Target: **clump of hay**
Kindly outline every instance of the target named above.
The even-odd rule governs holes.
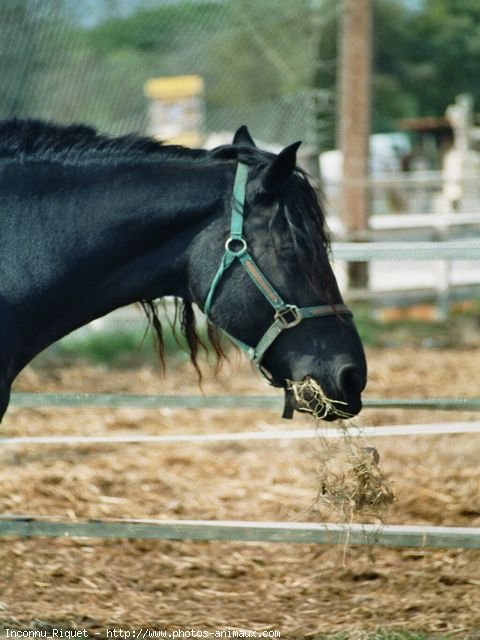
[[[316,469],[319,485],[316,506],[323,518],[325,508],[330,513],[334,510],[342,519],[351,522],[356,516],[373,517],[382,521],[384,512],[394,499],[394,491],[380,467],[380,457],[376,448],[370,445],[360,434],[352,436],[352,425],[342,421],[335,424],[342,429],[343,435],[337,440],[318,437],[315,453]],[[288,381],[287,388],[294,395],[297,405],[297,410],[312,414],[316,420],[321,420],[333,412],[340,418],[348,418],[352,416],[341,408],[346,403],[328,398],[319,384],[310,378],[299,382]]]
[[[333,412],[337,414],[339,418],[349,418],[353,416],[341,409],[342,405],[346,406],[347,402],[329,399],[319,384],[313,379],[309,377],[301,381],[293,381],[287,380],[287,390],[292,393],[297,403],[296,410],[302,412],[310,413],[317,419],[323,419],[329,414]]]
[[[320,513],[334,511],[341,515],[346,521],[353,521],[355,516],[372,517],[382,520],[382,516],[386,508],[394,501],[394,492],[379,465],[380,457],[375,447],[367,445],[362,437],[352,437],[346,427],[343,437],[336,441],[319,438],[319,446],[316,452],[316,469],[319,485],[316,505]]]

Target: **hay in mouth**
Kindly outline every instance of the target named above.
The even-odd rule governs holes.
[[[338,400],[333,400],[327,396],[318,382],[308,376],[307,378],[301,381],[296,381],[286,380],[286,386],[287,390],[293,393],[295,400],[297,404],[296,409],[301,412],[311,413],[316,418],[321,420],[334,413],[339,418],[351,418],[353,415],[341,409],[341,405],[346,406],[348,403]]]

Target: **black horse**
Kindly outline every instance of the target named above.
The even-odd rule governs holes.
[[[119,307],[141,301],[162,343],[161,324],[153,301],[168,295],[182,300],[181,321],[195,367],[199,342],[192,303],[196,303],[208,316],[210,338],[219,355],[223,355],[216,328],[222,328],[250,356],[273,385],[286,389],[286,417],[302,406],[291,382],[315,380],[328,400],[322,415],[327,419],[359,413],[367,369],[362,346],[349,311],[344,305],[328,260],[328,240],[323,213],[308,178],[296,165],[296,143],[275,156],[256,147],[245,126],[238,129],[232,144],[209,151],[162,145],[150,139],[136,136],[107,137],[84,125],[62,126],[34,120],[12,120],[0,125],[0,419],[7,409],[12,381],[37,353],[75,329]]]

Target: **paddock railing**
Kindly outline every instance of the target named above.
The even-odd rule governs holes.
[[[349,242],[333,243],[333,260],[354,261],[360,261],[381,260],[385,261],[426,260],[480,260],[480,239],[462,239],[433,242],[427,241],[410,242],[412,241]]]
[[[103,444],[154,444],[231,442],[248,441],[273,440],[291,440],[321,438],[328,439],[345,437],[345,430],[333,428],[323,428],[319,426],[311,429],[281,429],[273,428],[262,431],[253,431],[173,434],[161,435],[134,433],[123,433],[91,436],[75,435],[23,436],[0,438],[0,445],[80,445]],[[472,433],[480,433],[480,421],[463,422],[415,424],[399,425],[376,427],[349,427],[348,434],[350,438],[361,437],[392,437],[410,435],[422,436],[437,435],[446,435]]]
[[[277,411],[283,409],[283,400],[280,396],[264,395],[157,395],[69,393],[14,392],[11,396],[11,405],[22,408],[44,408],[48,407],[87,408],[123,408],[156,409],[166,408],[177,409],[229,409],[256,410],[261,409]],[[453,397],[451,398],[399,398],[385,399],[365,398],[363,402],[364,408],[383,409],[415,409],[453,411],[480,411],[480,397],[463,398]]]
[[[38,517],[8,515],[0,517],[0,535],[7,536],[38,537],[90,537],[111,538],[210,541],[224,541],[357,545],[376,545],[381,546],[480,549],[480,528],[442,527],[402,525],[337,524],[266,522],[257,521],[147,520],[112,519],[108,520],[77,521],[73,522],[48,520]]]

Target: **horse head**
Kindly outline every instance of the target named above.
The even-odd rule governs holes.
[[[232,164],[231,200],[227,197],[224,213],[199,233],[192,246],[190,280],[193,297],[214,324],[224,330],[250,357],[274,386],[284,388],[286,396],[285,417],[291,417],[294,409],[312,412],[319,417],[329,420],[356,415],[361,410],[361,395],[366,383],[366,363],[363,348],[350,312],[343,302],[328,257],[329,245],[324,216],[316,193],[307,176],[296,164],[296,153],[300,143],[294,143],[275,155],[257,148],[246,127],[240,127],[231,144],[219,147],[210,152],[211,160]]]

